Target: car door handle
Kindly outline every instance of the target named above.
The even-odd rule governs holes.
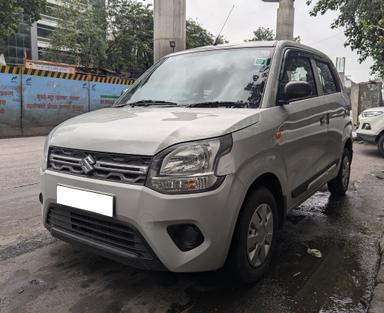
[[[330,116],[328,112],[327,114],[320,117],[320,125],[329,124],[330,120]]]

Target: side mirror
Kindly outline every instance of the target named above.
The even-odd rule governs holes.
[[[284,90],[285,100],[289,101],[290,100],[305,98],[309,97],[311,94],[312,89],[310,84],[308,82],[302,81],[293,81],[289,82],[285,85]]]

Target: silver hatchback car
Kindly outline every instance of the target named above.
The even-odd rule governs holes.
[[[289,41],[277,41],[207,47],[174,54],[163,58],[138,79],[135,84],[122,95],[114,106],[75,117],[61,124],[52,131],[46,141],[41,177],[43,222],[53,236],[137,267],[178,272],[213,271],[227,265],[238,279],[248,282],[257,281],[268,268],[276,244],[278,228],[282,228],[287,211],[305,201],[327,182],[332,195],[343,196],[348,188],[352,155],[352,122],[349,115],[350,105],[334,67],[327,56],[309,47]]]

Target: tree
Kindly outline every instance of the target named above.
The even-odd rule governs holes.
[[[383,0],[307,0],[308,5],[314,4],[311,13],[312,16],[316,16],[319,14],[324,14],[328,11],[336,11],[340,14],[331,25],[331,28],[337,28],[342,27],[347,38],[344,46],[350,46],[352,50],[356,50],[360,57],[360,62],[366,60],[369,56],[373,58],[375,64],[371,67],[372,73],[384,77],[384,9]]]
[[[88,67],[107,67],[117,72],[124,71],[139,75],[149,68],[153,63],[153,11],[151,6],[135,0],[93,0],[66,0],[63,8],[59,8],[57,14],[59,18],[58,28],[51,35],[51,47],[45,51],[45,57],[56,62],[75,63]],[[214,36],[205,29],[197,22],[189,19],[186,23],[187,39],[187,48],[193,48],[213,44],[215,40]],[[217,42],[218,44],[226,42],[221,35]]]
[[[195,48],[205,46],[216,44],[222,44],[227,42],[222,35],[216,40],[213,34],[210,33],[205,29],[196,21],[192,19],[188,19],[186,25],[186,43],[187,49]]]
[[[260,27],[255,31],[253,33],[254,37],[248,40],[244,40],[247,42],[260,41],[266,41],[275,40],[275,36],[276,37],[272,29],[268,28]],[[301,40],[300,36],[298,36],[293,38],[293,41],[300,42],[301,42]]]
[[[260,27],[258,28],[253,33],[253,38],[252,38],[248,40],[245,40],[250,42],[255,41],[265,41],[274,40],[275,38],[275,36],[273,30],[269,28]]]
[[[110,0],[106,9],[107,15],[109,34],[107,53],[108,57],[107,66],[117,71],[131,71],[140,74],[150,67],[153,63],[153,12],[150,5],[145,5],[140,2],[129,0]]]
[[[99,67],[103,65],[106,59],[107,39],[107,26],[105,18],[104,9],[100,2],[88,0],[67,0],[55,11],[56,15],[59,19],[58,27],[52,33],[50,37],[50,49],[45,50],[45,58],[54,61],[80,64],[86,67]]]
[[[30,25],[34,22],[40,19],[40,13],[44,12],[46,4],[46,0],[2,0],[0,3],[0,38],[4,39],[13,34],[17,32],[21,19],[26,23]]]

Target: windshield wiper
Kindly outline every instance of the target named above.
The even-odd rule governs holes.
[[[199,108],[206,107],[211,107],[215,108],[217,107],[234,108],[238,108],[249,107],[249,104],[247,103],[242,102],[224,101],[211,101],[207,102],[195,103],[187,105],[187,107],[195,107]]]
[[[173,102],[157,100],[142,100],[134,102],[118,105],[115,107],[121,107],[129,105],[129,106],[134,107],[138,106],[142,107],[146,107],[154,105],[165,106],[178,106],[178,104]]]

